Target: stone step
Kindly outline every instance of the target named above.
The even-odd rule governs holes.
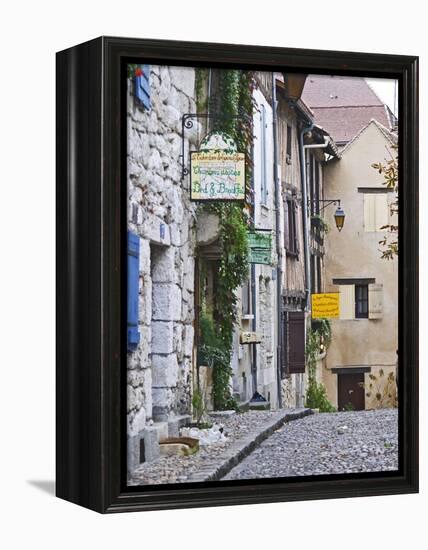
[[[181,415],[168,419],[168,437],[178,437],[180,428],[184,427],[186,425],[191,423],[192,419],[191,415]]]
[[[271,406],[269,401],[250,401],[249,404],[249,410],[270,410]]]
[[[250,406],[250,400],[246,400],[248,401],[243,401],[238,403],[238,408],[239,412],[246,412],[249,410]]]

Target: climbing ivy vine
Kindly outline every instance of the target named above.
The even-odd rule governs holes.
[[[322,383],[318,383],[316,379],[316,365],[320,352],[326,351],[331,341],[331,326],[329,320],[325,319],[321,319],[314,322],[316,328],[308,329],[306,347],[306,359],[308,379],[306,394],[306,407],[317,409],[321,412],[334,412],[335,408],[328,399],[326,393],[326,388]]]
[[[222,253],[217,278],[216,295],[214,317],[218,336],[217,353],[213,353],[213,395],[215,407],[219,409],[234,407],[233,400],[230,394],[230,377],[232,373],[230,365],[234,325],[237,321],[237,298],[235,292],[244,282],[248,275],[249,266],[248,259],[248,229],[251,224],[249,215],[241,203],[214,202],[203,206],[204,210],[216,214],[219,220],[219,237]],[[253,95],[255,80],[253,73],[235,70],[221,70],[219,74],[218,94],[221,116],[214,121],[213,130],[227,133],[235,141],[238,151],[246,153],[246,185],[247,197],[250,193],[252,173],[251,154],[253,139],[252,117],[255,106]],[[197,98],[202,96],[202,85],[200,79],[207,75],[199,71],[196,78]]]

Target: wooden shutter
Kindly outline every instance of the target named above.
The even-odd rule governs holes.
[[[364,193],[364,231],[369,232],[376,231],[376,215],[375,217],[376,205],[375,201],[376,199],[376,195],[372,193]]]
[[[142,71],[142,75],[134,77],[134,90],[135,96],[139,103],[146,109],[150,109],[151,105],[150,94],[150,84],[149,80],[150,74],[150,65],[143,65],[139,67],[141,67]]]
[[[305,314],[303,311],[293,312],[288,312],[287,335],[288,363],[287,367],[290,374],[303,373],[305,372]]]
[[[388,224],[389,216],[387,196],[387,193],[384,192],[380,193],[364,193],[364,228],[366,232],[373,232],[380,231],[380,228]]]
[[[284,204],[284,247],[287,251],[288,250],[290,249],[290,245],[289,238],[290,238],[289,231],[289,201],[285,199]]]
[[[281,316],[281,329],[280,333],[281,347],[280,361],[281,361],[280,369],[281,373],[281,379],[284,379],[288,372],[288,368],[287,366],[288,362],[287,353],[288,346],[287,345],[287,333],[288,315],[288,311],[282,311]]]
[[[388,210],[387,193],[379,193],[375,195],[375,230],[380,232],[380,228],[388,224]]]
[[[369,319],[379,319],[383,317],[383,284],[368,284],[369,294],[368,302],[369,306],[369,313],[368,315]]]
[[[260,136],[261,168],[261,201],[263,205],[267,205],[267,174],[266,170],[267,166],[266,157],[266,119],[265,106],[262,104],[260,107]]]
[[[340,296],[339,294],[340,302],[340,319],[355,319],[355,287],[352,283],[347,285],[340,285],[339,288]]]
[[[138,306],[139,290],[139,266],[140,240],[139,236],[128,230],[127,271],[127,347],[128,351],[134,351],[140,340],[140,335],[138,330],[139,304]]]
[[[297,201],[293,201],[294,213],[294,250],[296,254],[299,254],[300,250],[299,244],[299,240],[298,219],[298,205]]]

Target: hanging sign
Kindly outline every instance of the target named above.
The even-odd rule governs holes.
[[[196,201],[245,201],[245,154],[237,151],[235,142],[227,134],[214,132],[207,135],[201,143],[199,150],[190,153],[190,199]]]
[[[339,318],[340,314],[339,301],[339,293],[322,293],[318,294],[311,294],[312,302],[312,319],[323,318]]]
[[[271,231],[261,230],[248,231],[249,257],[249,262],[256,264],[264,264],[268,265],[272,263],[272,238]]]
[[[256,248],[265,249],[270,251],[272,246],[272,235],[270,230],[253,230],[248,232],[248,241],[250,248]]]
[[[240,343],[242,344],[246,344],[259,343],[262,341],[262,337],[260,333],[254,332],[246,331],[240,333]]]
[[[249,263],[256,264],[262,264],[269,265],[272,263],[271,252],[270,250],[262,249],[250,249],[249,256]]]

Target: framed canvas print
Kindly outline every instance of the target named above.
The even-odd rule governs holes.
[[[57,53],[57,496],[100,512],[109,512],[407,493],[418,491],[418,275],[417,264],[418,150],[417,57],[103,37]]]

